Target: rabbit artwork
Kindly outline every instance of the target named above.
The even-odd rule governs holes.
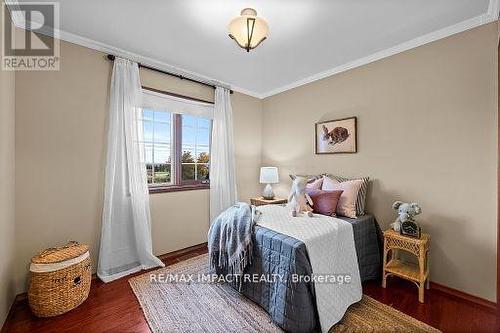
[[[334,145],[338,143],[344,142],[349,136],[349,133],[347,129],[343,127],[336,127],[331,131],[329,131],[327,127],[324,125],[322,126],[323,130],[323,140],[328,141],[329,144]]]
[[[309,217],[313,217],[312,208],[313,202],[310,196],[306,193],[305,188],[306,190],[307,179],[303,177],[296,177],[293,181],[291,191],[288,200],[288,204],[291,208],[292,216],[296,217],[303,213]]]

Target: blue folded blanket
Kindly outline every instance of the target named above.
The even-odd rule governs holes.
[[[216,217],[212,223],[208,233],[209,264],[211,269],[221,269],[235,275],[241,275],[248,264],[250,264],[252,259],[252,236],[254,224],[253,214],[253,210],[251,206],[242,202],[238,202]]]

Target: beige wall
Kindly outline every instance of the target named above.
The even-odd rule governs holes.
[[[15,163],[15,138],[14,134],[15,120],[15,76],[14,72],[7,72],[0,69],[0,328],[1,328],[15,296],[14,279],[13,280],[15,262],[14,257],[14,253],[15,237],[14,239],[15,215],[15,186],[14,179],[15,171],[14,167]],[[2,18],[0,18],[0,35],[2,35],[4,23]]]
[[[419,219],[424,229],[432,234],[431,269],[431,280],[494,301],[496,278],[496,252],[497,92],[497,25],[493,23],[431,44],[264,99],[263,110],[263,163],[280,166],[280,173],[284,180],[289,172],[312,173],[327,172],[348,176],[369,176],[373,179],[368,197],[368,211],[373,212],[384,229],[396,218],[390,206],[394,200],[415,201],[421,204],[423,212]],[[314,155],[314,122],[349,116],[358,116],[358,154]],[[281,183],[280,191],[283,195],[288,191],[289,181]]]
[[[153,243],[154,253],[162,254],[205,242],[209,224],[209,190],[192,191],[155,194],[150,196],[151,204]],[[261,161],[261,101],[257,99],[235,92],[232,97],[234,124],[235,148],[238,192],[239,200],[248,201],[261,191],[258,180]]]
[[[368,200],[368,208],[385,228],[395,218],[390,206],[395,199],[420,202],[424,211],[420,219],[425,230],[432,234],[432,280],[491,300],[495,300],[496,258],[496,58],[497,26],[491,24],[262,100],[236,93],[232,96],[239,198],[244,201],[262,191],[257,181],[260,163],[279,166],[282,180],[277,192],[287,194],[289,185],[286,175],[290,172],[318,173],[327,171],[348,176],[369,175],[373,179]],[[16,74],[15,160],[16,164],[16,290],[24,290],[28,259],[41,249],[74,239],[90,244],[95,264],[97,259],[104,177],[104,166],[108,89],[111,65],[100,52],[63,42],[61,48],[62,65],[60,72],[20,72]],[[204,242],[208,226],[208,190],[151,195],[151,204],[154,253],[160,254]],[[313,154],[314,144],[313,122],[350,116],[358,116],[358,154],[318,156]],[[144,85],[204,99],[213,100],[213,91],[209,88],[143,70],[141,76]],[[11,139],[5,141],[2,127],[2,152],[13,144],[12,131],[7,134]],[[2,222],[13,218],[13,213],[2,209]],[[13,165],[8,163],[6,175],[13,174]],[[12,182],[7,193],[12,199]],[[14,232],[8,223],[7,230]]]
[[[104,59],[104,54],[66,42],[61,43],[61,70],[57,72],[20,72],[16,74],[16,183],[16,208],[17,270],[16,275],[17,291],[22,291],[25,287],[27,268],[30,257],[44,248],[64,243],[69,240],[76,240],[90,244],[94,266],[97,261],[104,178],[108,94],[111,70],[111,63]],[[150,195],[154,254],[161,254],[205,242],[209,223],[208,190],[201,190]],[[242,188],[241,199],[246,199],[255,193],[260,162],[261,102],[257,99],[236,93],[232,97],[237,165],[238,185]],[[142,69],[141,76],[144,85],[205,99],[213,100],[213,89]]]

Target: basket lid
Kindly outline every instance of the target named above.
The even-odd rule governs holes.
[[[45,264],[56,263],[79,257],[89,251],[89,247],[87,245],[79,243],[75,241],[69,241],[66,245],[59,247],[46,249],[31,259],[31,262],[37,264]]]

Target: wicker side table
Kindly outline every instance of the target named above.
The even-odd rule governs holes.
[[[384,232],[384,249],[383,264],[382,287],[386,289],[386,280],[387,276],[392,275],[412,281],[418,286],[419,292],[419,302],[424,303],[424,288],[429,289],[429,268],[428,255],[430,248],[430,235],[423,232],[420,239],[403,236],[391,229]],[[418,260],[418,264],[407,263],[399,258],[397,253],[400,249],[416,256]],[[388,257],[390,251],[391,258]]]
[[[259,197],[257,198],[251,198],[250,200],[252,205],[258,206],[274,204],[285,204],[288,202],[287,199],[282,198],[278,198],[276,197],[273,199],[267,200],[269,199],[264,199],[263,197]]]

